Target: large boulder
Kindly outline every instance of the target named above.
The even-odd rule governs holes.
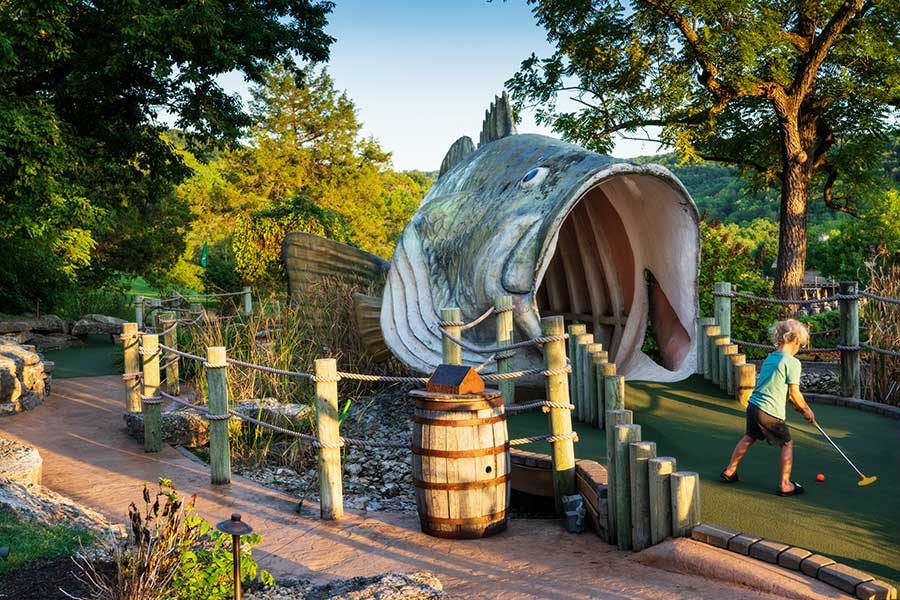
[[[2,336],[0,340],[0,416],[17,413],[37,406],[49,395],[51,375],[53,363],[44,360],[34,347],[21,345],[13,338]]]
[[[42,459],[37,449],[12,440],[0,438],[0,479],[6,479],[23,484],[40,484],[42,475]]]
[[[25,316],[9,320],[0,321],[0,335],[14,338],[18,343],[23,344],[27,343],[32,344],[42,351],[61,349],[82,344],[82,340],[77,337],[70,335],[71,323],[55,315],[49,314],[37,318]]]
[[[183,446],[189,448],[201,447],[209,443],[209,433],[207,421],[195,412],[187,410],[174,410],[161,413],[161,429],[164,442],[176,446]],[[127,433],[143,443],[144,438],[144,413],[124,413]]]
[[[116,335],[121,334],[123,324],[127,321],[115,317],[97,314],[87,314],[73,324],[70,334],[77,336],[85,336],[91,334],[101,334]]]

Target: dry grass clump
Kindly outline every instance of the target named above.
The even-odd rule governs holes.
[[[896,405],[900,404],[900,359],[864,351],[862,356],[866,362],[861,372],[863,397],[870,400]],[[861,324],[868,326],[868,344],[880,348],[900,352],[900,305],[869,299],[861,307]],[[870,282],[867,290],[881,296],[900,299],[900,265],[867,263],[867,268]]]

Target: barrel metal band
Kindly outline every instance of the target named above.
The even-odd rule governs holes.
[[[473,526],[488,525],[502,520],[506,518],[506,510],[503,510],[484,516],[465,518],[449,518],[437,517],[427,514],[419,513],[419,518],[432,525],[467,526]]]
[[[483,425],[488,425],[504,421],[506,420],[506,415],[502,414],[486,418],[464,419],[456,420],[433,419],[417,416],[413,416],[413,422],[419,424],[441,427],[459,427]]]
[[[501,454],[507,451],[509,447],[508,443],[493,447],[462,450],[440,450],[420,447],[413,445],[411,448],[412,453],[417,455],[426,457],[449,458],[468,458],[488,456]]]
[[[424,481],[413,477],[413,484],[415,488],[448,491],[469,490],[495,486],[506,483],[509,479],[509,473],[500,477],[494,479],[472,482],[460,482],[456,483]]]

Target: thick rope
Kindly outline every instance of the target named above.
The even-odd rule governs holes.
[[[163,344],[159,344],[159,348],[164,350],[174,355],[203,363],[206,364],[206,359],[200,356],[181,351]]]
[[[512,414],[532,410],[537,408],[541,408],[543,412],[549,412],[549,409],[553,408],[557,408],[565,410],[574,410],[575,406],[568,403],[560,403],[545,401],[536,401],[534,402],[518,405],[505,406],[505,413]]]
[[[893,298],[882,296],[872,293],[865,291],[860,291],[858,296],[864,297],[883,302],[891,304],[900,304],[900,299]]]
[[[492,354],[492,355],[479,365],[473,369],[479,373],[490,364],[496,361],[496,354]]]
[[[148,405],[157,405],[161,404],[162,400],[162,395],[146,396],[141,393],[140,398],[143,404]]]
[[[285,370],[256,364],[229,358],[227,358],[227,363],[233,365],[240,366],[279,375],[302,379],[315,380],[314,375],[302,372]]]
[[[506,373],[499,373],[483,375],[482,379],[486,381],[500,381],[518,378],[533,375],[543,375],[547,377],[554,375],[558,375],[571,373],[572,369],[571,365],[567,365],[556,369],[535,369],[523,370]]]
[[[122,380],[125,381],[139,380],[142,379],[142,372],[133,372],[129,373],[124,373],[122,376]]]
[[[508,442],[510,446],[514,446],[528,444],[537,442],[546,441],[551,443],[559,441],[573,440],[574,442],[578,441],[578,433],[573,431],[567,434],[553,435],[545,435],[514,439]]]
[[[481,354],[493,354],[525,347],[536,346],[542,345],[546,343],[568,339],[568,334],[563,334],[552,336],[541,336],[505,346],[493,347],[479,347],[464,341],[451,335],[446,330],[440,329],[442,336],[450,340],[465,349],[471,352]]]
[[[421,377],[387,376],[341,372],[339,370],[338,376],[343,379],[373,382],[396,383],[414,383],[419,384],[428,382],[429,378]]]
[[[900,352],[893,351],[880,348],[864,343],[860,344],[860,346],[865,349],[875,353],[896,358],[900,358]]]
[[[154,356],[160,354],[160,349],[158,348],[152,350],[144,347],[139,347],[138,351],[141,356]]]
[[[850,347],[839,346],[819,348],[814,347],[798,349],[798,354],[805,354],[826,353],[849,349],[853,349]],[[731,343],[741,346],[762,349],[771,351],[775,349],[774,345],[749,342],[743,341],[744,340],[731,339]]]
[[[221,293],[209,294],[177,294],[182,298],[186,299],[193,298],[206,298],[225,297],[243,295],[246,293],[242,291],[240,292]]]
[[[738,298],[779,305],[788,305],[809,306],[830,303],[839,300],[847,300],[858,299],[858,295],[852,295],[836,294],[832,296],[820,299],[800,300],[786,300],[752,295],[750,294],[735,292],[728,293],[713,291],[712,296],[719,297]]]
[[[493,306],[485,312],[474,320],[468,323],[464,324],[460,326],[461,332],[475,327],[485,320],[489,317],[495,314],[495,310]]]

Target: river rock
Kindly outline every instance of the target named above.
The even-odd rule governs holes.
[[[439,579],[429,572],[419,571],[411,573],[386,573],[371,577],[359,577],[331,582],[323,585],[316,585],[306,580],[280,580],[277,586],[245,594],[246,600],[433,600],[448,598]]]

